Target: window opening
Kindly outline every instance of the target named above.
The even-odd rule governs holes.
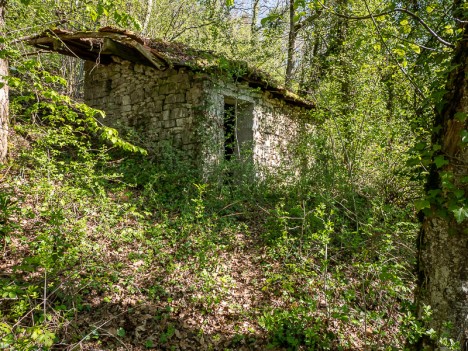
[[[224,98],[224,120],[223,124],[224,134],[224,157],[227,161],[232,159],[236,156],[240,158],[243,153],[248,154],[249,147],[252,145],[253,139],[253,115],[254,107],[253,103],[226,96]]]
[[[225,101],[224,106],[224,126],[223,124],[224,132],[224,158],[227,160],[231,160],[236,150],[236,111],[234,103],[230,103]]]

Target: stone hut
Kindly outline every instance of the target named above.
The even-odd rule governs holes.
[[[207,169],[221,160],[236,157],[251,161],[259,168],[273,170],[283,165],[292,167],[293,145],[299,134],[307,125],[308,111],[313,108],[313,103],[298,96],[277,84],[265,74],[249,67],[243,62],[231,61],[210,52],[195,50],[184,45],[142,38],[128,31],[107,27],[95,32],[72,32],[61,30],[48,31],[28,41],[34,46],[85,59],[84,99],[87,104],[107,113],[103,123],[120,131],[131,129],[135,130],[144,147],[156,156],[168,145],[178,151],[186,158]]]

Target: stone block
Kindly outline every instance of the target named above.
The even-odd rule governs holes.
[[[123,85],[122,83],[122,79],[120,77],[118,78],[112,79],[111,87],[113,91],[114,91]]]
[[[188,117],[188,110],[183,108],[173,108],[171,111],[171,119],[178,119],[185,118],[187,115]]]
[[[158,94],[161,95],[166,95],[175,93],[177,89],[176,90],[176,85],[172,83],[165,83],[161,85],[160,85],[158,89]]]
[[[161,101],[155,101],[157,102],[151,103],[154,105],[153,110],[154,112],[158,113],[163,111],[163,102]]]
[[[187,121],[187,119],[183,118],[179,118],[181,119],[176,119],[176,126],[178,127],[182,127],[188,124]]]
[[[165,99],[165,103],[175,104],[176,103],[181,103],[185,102],[185,95],[183,94],[169,94],[171,95],[167,95]]]
[[[129,95],[126,95],[122,96],[122,105],[124,106],[129,105],[131,104],[131,100]]]
[[[178,91],[182,91],[189,90],[191,86],[190,81],[186,80],[188,81],[184,81],[177,83],[177,87]]]
[[[186,93],[186,101],[190,103],[197,103],[201,102],[203,94],[203,91],[197,87],[193,87],[188,91]]]
[[[135,64],[134,69],[135,72],[143,74],[141,73],[144,73],[145,69],[145,67],[139,64]]]
[[[175,94],[176,103],[180,104],[181,103],[185,103],[186,101],[185,94],[183,93],[177,93],[179,94]]]
[[[145,84],[143,88],[143,89],[145,93],[145,98],[147,99],[151,99],[151,92],[156,88],[150,84]]]
[[[170,94],[166,96],[164,101],[166,105],[167,104],[174,104],[176,102],[175,95],[176,94]]]
[[[144,96],[143,91],[139,89],[136,89],[132,91],[130,95],[131,102],[134,104],[136,104],[142,101]]]
[[[176,106],[173,104],[167,103],[163,103],[163,110],[166,111],[170,111]]]
[[[173,138],[174,142],[179,145],[183,144],[182,143],[183,138],[182,137],[180,134],[175,134]]]
[[[179,83],[185,80],[189,81],[188,80],[188,76],[187,75],[182,73],[183,74],[178,73],[173,75],[172,75],[168,77],[167,81],[171,83]]]
[[[164,123],[164,128],[168,129],[171,128],[175,127],[176,123],[175,120],[165,120]]]

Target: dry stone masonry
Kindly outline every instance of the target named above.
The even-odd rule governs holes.
[[[199,145],[196,135],[195,115],[203,103],[203,81],[196,78],[194,73],[182,68],[178,70],[173,69],[162,71],[149,67],[132,63],[128,61],[98,66],[88,61],[85,65],[86,74],[85,83],[85,102],[91,106],[106,111],[106,117],[102,122],[119,130],[131,128],[135,130],[143,143],[153,154],[158,154],[167,143],[176,149],[184,152],[188,158],[193,158]]]

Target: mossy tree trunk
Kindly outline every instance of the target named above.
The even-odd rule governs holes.
[[[3,77],[7,76],[8,72],[8,64],[6,60],[0,58],[0,163],[5,159],[7,153],[8,131],[8,113],[9,109],[8,88],[5,81]],[[5,23],[4,18],[6,4],[6,0],[0,0],[0,37],[4,37],[3,32]],[[2,44],[0,44],[0,51],[3,49]]]
[[[432,143],[440,149],[434,157],[434,164],[431,169],[427,185],[427,194],[431,202],[431,212],[424,217],[419,243],[419,281],[417,295],[418,313],[421,320],[427,305],[431,307],[432,315],[425,326],[438,332],[437,341],[427,337],[421,338],[417,350],[444,350],[441,338],[446,337],[459,342],[461,350],[468,350],[468,221],[465,217],[466,205],[466,197],[468,193],[468,148],[463,136],[466,138],[468,107],[468,53],[467,12],[461,9],[462,1],[455,0],[455,7],[461,10],[454,16],[460,20],[460,26],[464,31],[463,39],[459,41],[452,61],[452,70],[448,78],[443,107],[437,112]]]

